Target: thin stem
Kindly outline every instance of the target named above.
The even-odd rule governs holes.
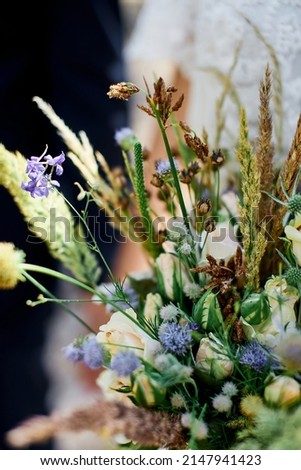
[[[99,298],[104,304],[108,304],[114,307],[118,311],[126,316],[130,320],[138,327],[147,334],[154,339],[157,339],[154,335],[142,328],[139,322],[133,318],[130,314],[123,309],[115,302],[107,298],[98,291],[78,280],[69,276],[49,268],[44,267],[36,265],[24,263],[19,264],[21,270],[25,272],[24,277],[29,276],[26,271],[31,271],[43,273],[54,277],[61,280],[68,282],[77,286],[91,293]],[[42,292],[46,292],[46,290],[41,284],[39,288],[42,288]],[[47,295],[53,296],[47,291]]]
[[[39,289],[42,293],[46,295],[53,301],[60,303],[60,299],[57,298],[52,294],[38,281],[33,277],[26,271],[24,271],[26,270],[22,271],[22,275],[29,281]],[[76,314],[65,305],[65,304],[61,303],[62,308],[64,309],[73,317],[80,323],[89,331],[95,334],[97,333],[83,320]]]
[[[93,241],[94,246],[95,250],[99,255],[104,265],[108,272],[109,276],[113,283],[114,283],[114,277],[111,269],[106,260],[104,256],[99,248],[95,238],[93,235],[87,222],[85,219],[63,194],[60,192],[58,192],[59,194],[80,219],[86,228],[89,235]]]
[[[169,143],[165,128],[163,124],[158,111],[155,106],[153,108],[157,121],[159,125],[168,157],[175,186],[180,206],[184,221],[186,228],[190,231],[189,221],[184,200],[183,197],[179,181],[176,167],[174,162],[173,157]]]

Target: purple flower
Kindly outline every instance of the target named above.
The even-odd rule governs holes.
[[[63,169],[62,164],[65,160],[65,156],[64,152],[60,152],[62,153],[56,157],[52,157],[49,155],[44,156],[44,154],[40,157],[33,156],[27,160],[26,173],[29,177],[29,181],[21,183],[21,188],[26,191],[30,192],[30,193],[33,198],[38,197],[48,197],[50,189],[54,186],[60,187],[59,182],[51,179],[54,168],[57,175],[59,176],[63,173]],[[49,166],[52,167],[50,173],[45,173]]]
[[[32,180],[37,179],[42,175],[43,175],[45,170],[45,166],[42,162],[41,164],[41,159],[40,157],[32,156],[28,161],[27,159],[26,173]]]
[[[22,182],[21,184],[21,188],[26,191],[30,192],[30,193],[33,198],[38,197],[43,197],[43,196],[47,197],[49,194],[49,179],[44,176],[42,176],[38,179],[33,179],[27,182]]]
[[[253,341],[248,344],[242,347],[240,359],[239,358],[239,363],[250,367],[258,372],[262,372],[267,366],[271,364],[271,358],[269,352],[264,348],[256,341]]]
[[[78,345],[74,343],[70,343],[65,347],[63,349],[65,356],[68,360],[70,360],[75,363],[79,362],[83,360],[83,350],[81,345]]]
[[[59,176],[62,175],[63,171],[62,163],[65,161],[65,155],[63,151],[62,150],[61,154],[55,157],[53,157],[50,155],[46,155],[44,158],[44,159],[48,165],[55,167],[56,174]]]
[[[83,361],[88,367],[92,369],[96,369],[100,368],[103,364],[104,360],[103,348],[102,347],[97,341],[94,335],[86,339],[82,346],[83,352]]]
[[[168,322],[162,324],[159,330],[159,339],[165,350],[165,351],[173,353],[176,355],[181,356],[185,355],[191,343],[192,339],[191,333],[191,329],[189,325],[180,326],[180,325],[174,322]]]
[[[131,351],[119,351],[111,360],[111,369],[117,373],[119,377],[125,377],[131,375],[140,365],[140,359]]]

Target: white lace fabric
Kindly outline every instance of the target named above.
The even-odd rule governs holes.
[[[258,90],[268,62],[273,73],[274,99],[279,95],[279,85],[277,79],[277,69],[279,64],[282,90],[283,124],[282,138],[283,142],[282,153],[286,153],[290,146],[301,109],[301,0],[148,0],[141,9],[135,28],[125,50],[125,54],[129,62],[138,59],[151,62],[155,68],[156,60],[166,58],[175,63],[191,81],[191,97],[187,121],[198,133],[204,126],[212,140],[216,129],[216,103],[223,93],[224,85],[213,70],[226,75],[233,64],[236,49],[241,44],[237,62],[232,75],[232,82],[238,98],[246,110],[249,121],[250,137],[256,139],[258,108]],[[220,145],[228,147],[232,145],[238,133],[238,106],[228,94],[221,111],[226,119],[227,126],[221,137]],[[279,123],[278,108],[273,108],[275,126]],[[276,126],[274,139],[276,142]]]

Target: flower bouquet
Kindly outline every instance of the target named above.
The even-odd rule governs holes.
[[[301,155],[301,124],[299,120],[289,153],[278,168],[275,164],[270,106],[271,92],[271,72],[267,66],[259,91],[258,139],[254,145],[248,140],[248,123],[245,111],[241,110],[237,144],[234,149],[210,148],[206,132],[200,137],[185,123],[176,118],[184,97],[160,78],[155,81],[153,91],[146,82],[146,104],[137,106],[157,122],[166,149],[166,158],[152,162],[138,139],[129,128],[115,133],[124,162],[123,168],[111,168],[102,154],[93,150],[85,133],[76,136],[41,98],[35,96],[34,101],[55,126],[69,149],[68,155],[86,181],[87,187],[79,186],[79,199],[86,201],[85,211],[79,212],[64,197],[58,180],[63,170],[65,154],[54,157],[45,153],[27,160],[21,155],[0,147],[0,183],[10,191],[35,237],[42,236],[36,217],[43,218],[45,239],[51,254],[62,262],[69,272],[59,272],[26,263],[24,253],[7,241],[0,244],[0,281],[2,288],[14,288],[17,282],[26,280],[37,284],[42,294],[32,305],[54,300],[54,296],[34,278],[34,272],[43,272],[87,290],[94,302],[105,304],[111,318],[95,332],[87,324],[87,334],[76,338],[64,348],[65,358],[99,371],[97,382],[100,389],[99,401],[71,412],[33,417],[8,433],[9,443],[18,447],[45,440],[61,431],[92,430],[100,435],[121,436],[131,449],[301,449],[301,300],[301,197],[299,190]],[[118,233],[134,242],[136,248],[143,251],[149,268],[144,272],[129,272],[125,279],[116,279],[87,222],[88,205],[94,203],[105,212]],[[110,86],[109,98],[127,99],[140,91],[133,83],[124,82]],[[55,239],[51,238],[51,211],[54,207],[58,215],[70,220],[68,241],[58,223]],[[101,264],[107,271],[109,281],[98,285]],[[169,132],[174,135],[177,146],[172,149]],[[89,242],[84,243],[83,230],[89,233]],[[64,308],[70,311],[70,304],[62,301]],[[74,213],[80,218],[80,224],[75,223]]]

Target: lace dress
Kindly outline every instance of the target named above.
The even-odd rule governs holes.
[[[174,62],[189,79],[191,84],[191,96],[187,121],[197,132],[201,132],[204,127],[207,131],[212,145],[233,146],[238,134],[238,109],[241,104],[245,107],[249,122],[250,138],[256,138],[258,109],[258,88],[268,62],[272,72],[273,82],[273,98],[274,140],[278,153],[286,154],[292,140],[301,108],[301,0],[149,0],[144,4],[137,19],[135,27],[125,49],[125,55],[129,62],[138,59],[151,62],[155,73],[160,75],[160,70],[156,70],[156,61],[165,58]],[[231,91],[219,106],[219,117],[225,117],[226,125],[218,139],[216,134],[217,124],[217,116],[216,107],[225,90],[225,79],[230,76]]]

